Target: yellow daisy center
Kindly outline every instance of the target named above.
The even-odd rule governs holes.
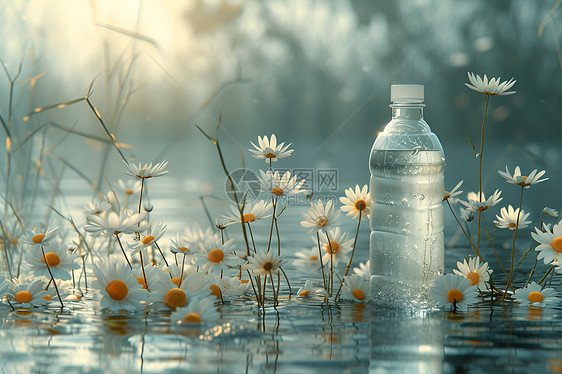
[[[126,189],[125,192],[127,195],[132,195],[134,191],[131,189]]]
[[[272,193],[279,196],[283,195],[283,193],[284,193],[282,188],[276,187],[272,189]]]
[[[208,260],[211,262],[215,263],[219,263],[223,261],[224,257],[224,253],[222,250],[218,249],[213,249],[209,252],[208,256]]]
[[[143,246],[144,245],[147,245],[151,243],[155,238],[154,236],[150,235],[145,237],[144,237],[142,241]]]
[[[264,263],[263,266],[262,266],[264,270],[269,271],[274,267],[272,266],[274,266],[272,262],[268,261]]]
[[[114,300],[120,301],[127,297],[128,293],[128,288],[126,284],[122,281],[120,280],[114,280],[107,284],[106,289],[105,289],[109,296]]]
[[[551,243],[552,248],[557,252],[562,252],[562,237],[557,237],[553,239]]]
[[[450,303],[454,303],[454,302],[458,303],[462,301],[463,299],[463,293],[460,291],[456,289],[453,289],[449,291],[447,295],[447,299]]]
[[[60,257],[56,253],[52,252],[49,252],[45,254],[44,259],[42,256],[41,261],[43,263],[45,263],[45,258],[46,260],[46,262],[49,267],[53,267],[59,265],[60,261]]]
[[[507,226],[511,228],[512,228],[516,227],[516,223],[510,222]]]
[[[480,281],[480,277],[479,273],[475,272],[471,272],[467,274],[466,273],[466,278],[470,280],[471,282],[471,286],[477,285]]]
[[[42,242],[45,237],[45,235],[43,234],[37,234],[32,237],[32,242],[36,244],[38,244]]]
[[[178,247],[178,249],[182,252],[190,252],[190,250],[186,247]]]
[[[172,308],[173,307],[183,307],[187,302],[187,297],[184,291],[178,288],[173,288],[168,291],[165,296],[165,303],[168,307]]]
[[[318,259],[318,256],[310,256],[309,259],[311,261],[318,261],[319,257]]]
[[[355,208],[359,211],[361,211],[365,209],[366,207],[366,203],[362,198],[355,203]]]
[[[316,223],[317,226],[322,227],[326,226],[328,222],[328,220],[326,216],[319,216],[321,217],[317,218]]]
[[[300,292],[299,295],[299,296],[304,297],[306,297],[308,295],[309,291],[308,290],[304,290]]]
[[[52,298],[52,296],[50,295],[46,295],[42,297],[44,299],[50,301]]]
[[[533,291],[528,294],[528,300],[532,303],[538,302],[542,302],[544,298],[544,297],[541,292],[537,291]]]
[[[256,218],[254,214],[250,213],[245,213],[247,214],[243,214],[243,219],[244,223],[252,222],[256,220]]]
[[[147,285],[144,279],[144,277],[136,277],[137,282],[141,285],[143,289],[147,289]]]
[[[335,241],[330,241],[329,244],[326,244],[326,250],[329,254],[333,255],[339,252],[340,247],[339,243]]]
[[[354,289],[352,292],[352,294],[356,299],[361,300],[365,299],[365,292],[363,290],[359,289]]]
[[[178,288],[180,285],[180,279],[179,277],[175,277],[171,279],[171,282],[177,286]]]
[[[32,296],[30,292],[28,291],[20,291],[16,293],[14,297],[14,300],[19,303],[27,303],[31,301],[32,300]]]
[[[17,238],[11,238],[9,241],[9,243],[13,245],[17,245],[19,243],[19,239]]]
[[[215,296],[218,300],[221,296],[221,291],[219,287],[217,285],[213,284],[209,287],[212,290],[211,295]]]
[[[273,158],[277,157],[275,154],[270,152],[270,153],[265,154],[264,156],[267,158]]]
[[[186,315],[183,320],[184,323],[201,323],[201,317],[196,313],[190,313]]]

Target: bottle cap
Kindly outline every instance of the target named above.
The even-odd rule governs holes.
[[[414,103],[423,103],[424,99],[424,85],[413,85],[402,84],[398,85],[391,85],[391,102]]]

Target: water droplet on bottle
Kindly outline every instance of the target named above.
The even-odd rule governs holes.
[[[405,198],[404,197],[401,201],[403,205],[407,205],[408,204],[408,200]]]
[[[406,234],[407,232],[407,230],[406,229],[402,229],[402,233]]]
[[[420,200],[424,200],[425,198],[426,197],[422,194],[420,194],[419,197]]]
[[[394,201],[390,201],[389,204],[391,206],[395,205],[394,204]]]

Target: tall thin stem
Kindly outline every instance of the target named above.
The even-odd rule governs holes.
[[[323,280],[323,285],[325,290],[327,290],[326,280],[325,275],[323,264],[322,254],[321,249],[319,234],[319,232],[317,232],[317,241],[319,253],[319,258]]]
[[[343,283],[345,281],[345,277],[348,273],[350,269],[353,258],[358,236],[361,220],[363,210],[359,211],[358,223],[355,237],[353,247],[351,253],[350,259],[347,265],[346,270],[343,277],[338,290],[335,297],[335,300],[337,300],[339,295],[340,294],[342,289]]]
[[[116,238],[120,248],[126,260],[126,261],[131,269],[132,269],[132,266],[125,252],[121,242],[118,235],[120,234],[116,232],[115,231],[114,235]]]
[[[49,265],[45,255],[44,249],[42,244],[40,245],[43,257],[43,260],[46,266],[52,281],[58,297],[59,301],[61,305],[61,308],[64,308],[64,305],[61,297],[56,283],[53,276]]]
[[[142,248],[139,250],[139,254],[141,263],[141,267],[144,280],[144,282],[146,286],[146,289],[149,293],[150,291],[147,280],[145,272],[144,263],[142,252]]]
[[[325,233],[327,238],[328,247],[330,254],[330,291],[329,289],[330,296],[332,296],[333,290],[333,252],[330,238],[329,237],[327,230]]]
[[[491,95],[487,95],[485,109],[482,126],[481,131],[481,142],[479,158],[479,202],[482,202],[483,195],[482,186],[482,166],[483,160],[484,138],[484,134],[485,124],[490,96]],[[480,247],[480,240],[481,226],[480,226],[482,211],[479,211],[478,221],[477,246],[479,253]]]
[[[522,202],[524,189],[524,186],[521,186],[521,190],[519,207],[518,212],[513,238],[511,256],[511,260],[510,271],[508,280],[505,292],[504,293],[503,298],[504,300],[506,296],[511,283],[513,273],[514,261],[515,243],[518,230],[521,213]]]

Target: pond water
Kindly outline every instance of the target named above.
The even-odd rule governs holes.
[[[80,302],[68,303],[62,313],[56,306],[47,310],[13,311],[7,306],[0,307],[1,329],[0,358],[3,372],[39,372],[43,373],[110,372],[277,373],[435,373],[562,372],[562,308],[536,309],[511,305],[491,307],[485,304],[458,314],[437,310],[389,309],[371,302],[366,304],[342,303],[334,305],[324,303],[319,299],[300,300],[290,298],[286,287],[281,290],[281,303],[276,309],[268,304],[263,314],[251,298],[241,298],[219,305],[222,323],[195,328],[170,324],[169,312],[141,312],[125,314],[111,314],[100,311],[88,292]],[[296,206],[286,211],[280,221],[284,248],[300,248],[308,239],[304,229],[297,224],[305,208]],[[291,265],[287,269],[293,288],[301,286],[305,279],[320,280],[319,274]],[[446,271],[450,272],[457,261],[471,254],[460,239],[446,254]],[[363,225],[360,233],[355,264],[368,258],[368,225]],[[525,261],[516,282],[522,282],[535,261]],[[450,221],[446,230],[447,243],[455,234],[456,229]],[[353,232],[355,222],[344,218],[343,228]],[[257,230],[257,243],[267,239]],[[559,281],[554,276],[553,285],[559,289]]]

